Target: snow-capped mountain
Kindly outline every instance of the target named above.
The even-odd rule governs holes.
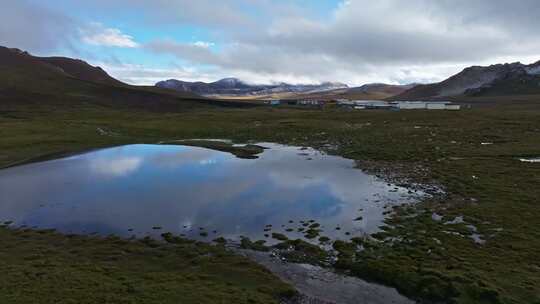
[[[210,83],[198,82],[188,82],[172,79],[163,81],[156,83],[156,87],[166,88],[186,92],[190,92],[205,96],[216,95],[254,96],[275,94],[280,93],[305,93],[320,92],[343,88],[348,88],[347,84],[331,82],[326,82],[319,84],[295,85],[284,83],[265,85],[252,85],[235,78],[226,78],[215,82]]]

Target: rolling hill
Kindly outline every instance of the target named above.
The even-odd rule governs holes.
[[[65,73],[70,76],[81,80],[98,83],[109,85],[120,86],[127,86],[127,85],[115,79],[109,75],[102,69],[99,67],[94,67],[85,62],[85,61],[63,57],[37,57],[37,59],[42,62],[47,63],[60,69]]]
[[[474,97],[500,96],[521,95],[531,95],[540,94],[540,61],[530,65],[525,65],[520,63],[502,64],[493,65],[485,67],[479,66],[473,66],[465,69],[461,72],[441,82],[432,84],[419,85],[396,96],[392,99],[402,100],[436,99]]]
[[[0,47],[0,107],[4,108],[20,105],[76,107],[80,106],[95,105],[107,107],[137,109],[157,111],[180,111],[202,107],[225,106],[246,106],[242,103],[233,103],[211,100],[189,92],[181,92],[153,87],[132,86],[121,82],[108,75],[104,70],[80,60],[62,57],[37,57],[18,49]]]
[[[372,84],[368,84],[358,87],[343,89],[332,90],[318,93],[309,94],[301,97],[308,98],[313,98],[325,100],[347,99],[354,100],[381,100],[400,94],[413,87],[417,84],[399,85],[395,85],[379,83],[374,83]]]

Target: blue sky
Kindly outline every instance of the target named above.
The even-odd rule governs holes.
[[[470,65],[518,61],[529,63],[540,59],[540,34],[535,31],[540,25],[536,14],[540,12],[540,2],[533,0],[508,1],[504,0],[442,0],[438,1],[418,0],[403,1],[391,0],[370,1],[366,0],[152,0],[13,0],[0,3],[0,44],[23,49],[37,55],[60,55],[79,58],[102,67],[115,77],[132,84],[152,84],[160,80],[174,78],[185,80],[213,81],[225,77],[236,77],[251,83],[289,82],[294,83],[317,83],[325,81],[336,81],[357,85],[373,82],[402,83],[439,81]]]

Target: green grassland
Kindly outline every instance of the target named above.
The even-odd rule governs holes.
[[[359,161],[360,168],[368,161],[370,170],[394,169],[414,181],[442,184],[448,195],[443,198],[427,200],[412,207],[399,208],[388,222],[389,226],[373,240],[364,241],[365,250],[359,253],[349,244],[339,244],[340,257],[336,266],[361,277],[394,286],[409,296],[435,301],[462,303],[540,303],[540,165],[520,162],[519,157],[540,156],[540,101],[527,103],[487,105],[457,112],[435,111],[346,111],[330,108],[323,110],[265,108],[243,109],[198,109],[176,113],[164,112],[128,111],[89,104],[70,109],[61,107],[54,110],[36,105],[3,107],[0,111],[0,167],[102,147],[131,143],[145,143],[196,138],[226,138],[241,142],[252,140],[311,146]],[[27,303],[31,296],[39,297],[43,303],[163,303],[167,302],[200,303],[223,297],[213,303],[272,302],[288,288],[258,267],[218,249],[201,245],[202,251],[219,251],[208,258],[190,256],[191,248],[164,246],[153,248],[139,242],[66,236],[5,230],[0,230],[1,282],[0,302]],[[474,225],[487,242],[483,245],[473,242],[466,224]],[[463,216],[465,223],[443,224],[457,216]],[[432,212],[445,216],[443,221],[433,221]],[[230,289],[235,291],[230,298],[224,298]],[[213,271],[215,264],[222,268],[217,274]],[[239,271],[233,275],[221,275],[230,271]],[[420,175],[418,168],[426,168]]]
[[[50,231],[30,230],[10,230],[0,227],[0,238],[2,242],[0,253],[0,267],[2,271],[0,278],[0,302],[5,303],[276,303],[282,297],[288,297],[294,294],[294,290],[286,284],[281,282],[265,269],[241,257],[229,253],[222,247],[192,242],[186,242],[179,244],[171,244],[149,240],[124,240],[113,237],[103,238],[56,234]]]

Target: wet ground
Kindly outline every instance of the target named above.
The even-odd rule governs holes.
[[[367,282],[358,278],[352,277],[337,273],[330,269],[315,266],[307,264],[294,264],[283,262],[279,258],[268,253],[242,250],[241,253],[246,256],[264,266],[274,273],[284,281],[289,283],[297,288],[301,295],[294,300],[293,304],[323,304],[332,303],[355,304],[411,304],[415,302],[401,295],[393,288]]]

